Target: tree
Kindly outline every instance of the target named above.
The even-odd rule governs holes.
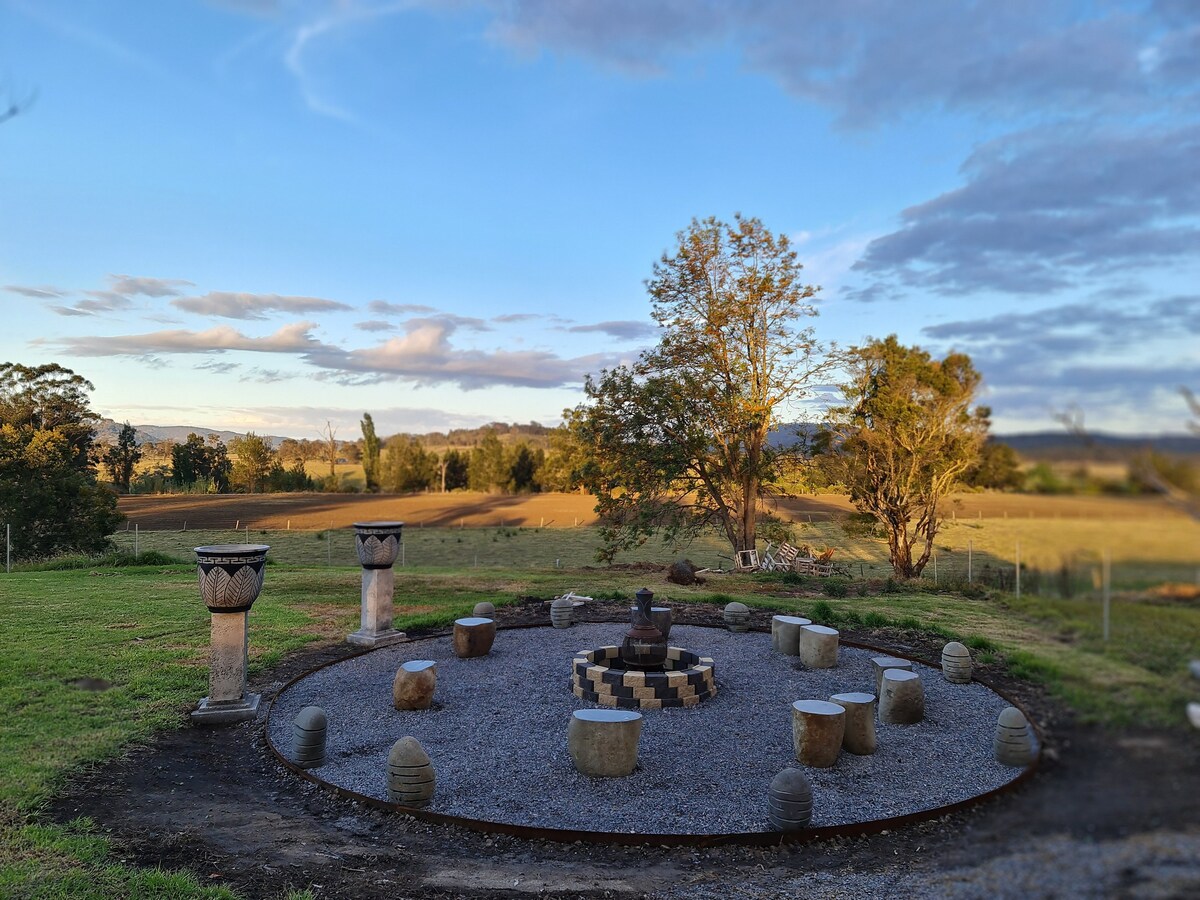
[[[277,462],[274,450],[266,439],[258,436],[253,432],[248,432],[245,436],[232,439],[229,448],[236,457],[230,479],[232,483],[250,493],[257,493],[263,490]]]
[[[1024,479],[1016,451],[1010,446],[989,438],[981,447],[978,460],[963,473],[962,482],[969,487],[999,490],[1017,490],[1023,485]]]
[[[109,471],[112,481],[125,493],[129,492],[134,469],[142,454],[136,443],[136,430],[126,421],[120,430],[116,445],[106,449],[101,460]]]
[[[679,248],[656,264],[649,285],[653,317],[662,329],[659,343],[630,366],[621,366],[586,382],[588,401],[574,411],[589,459],[581,474],[605,524],[603,558],[639,544],[658,531],[671,543],[690,539],[703,528],[716,526],[736,552],[755,547],[757,503],[772,489],[786,452],[772,448],[766,437],[783,412],[796,415],[795,403],[807,395],[807,385],[830,365],[809,329],[798,324],[817,313],[809,301],[819,288],[800,283],[801,268],[786,236],[771,234],[759,220],[738,216],[731,225],[708,217],[678,234]]]
[[[390,437],[386,443],[386,454],[382,462],[381,485],[390,492],[408,493],[426,490],[436,485],[438,478],[438,467],[436,455],[425,450],[420,440],[412,436],[403,434]]]
[[[90,457],[94,435],[92,424],[97,418],[87,403],[92,384],[72,371],[56,364],[29,367],[8,362],[0,364],[0,521],[11,525],[14,555],[18,560],[68,551],[95,552],[106,548],[109,536],[124,517],[117,509],[116,494],[97,484]]]
[[[531,492],[538,489],[537,476],[544,463],[545,455],[543,450],[533,451],[526,442],[521,442],[516,447],[513,453],[509,470],[508,482],[513,492],[520,493]]]
[[[490,427],[483,435],[479,445],[471,450],[468,473],[470,490],[488,492],[504,492],[509,489],[511,474],[504,449],[494,428]]]
[[[183,444],[175,444],[172,449],[172,479],[176,485],[192,490],[198,485],[202,485],[204,489],[221,492],[227,489],[232,468],[226,447],[217,435],[209,434],[207,441],[195,433],[190,433]]]
[[[364,413],[361,423],[363,438],[362,461],[366,491],[377,492],[379,488],[380,443],[376,433],[372,417],[369,413]]]
[[[985,407],[970,408],[981,379],[967,355],[953,352],[940,362],[918,347],[904,347],[893,335],[884,340],[874,340],[849,352],[847,366],[851,379],[842,389],[848,405],[831,412],[839,420],[828,437],[828,452],[842,462],[842,477],[858,510],[873,515],[887,532],[890,564],[900,578],[918,577],[928,561],[941,523],[939,501],[976,460],[987,434],[989,410]],[[913,546],[919,547],[919,556],[913,560]]]
[[[443,492],[467,488],[469,484],[469,460],[467,455],[455,449],[449,449],[444,452],[440,465],[442,489]]]
[[[336,439],[336,429],[333,428],[328,419],[322,437],[326,449],[325,456],[329,464],[329,481],[336,487],[336,466],[338,458],[338,443]]]

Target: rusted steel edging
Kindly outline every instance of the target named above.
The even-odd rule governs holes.
[[[271,700],[263,723],[263,736],[266,747],[280,764],[293,774],[340,797],[381,810],[403,814],[420,821],[458,827],[478,832],[565,843],[581,842],[608,845],[677,847],[704,847],[728,845],[763,846],[806,843],[838,837],[859,837],[931,820],[977,806],[1014,791],[1031,779],[1038,768],[1044,741],[1042,733],[1019,702],[1003,691],[977,678],[972,678],[1021,711],[1035,731],[1038,741],[1038,753],[1032,762],[1013,779],[984,793],[948,804],[888,818],[790,831],[737,832],[733,833],[632,833],[546,828],[462,817],[404,805],[361,794],[320,779],[291,761],[270,739],[270,723],[276,701],[300,681],[323,669],[382,648],[372,648],[324,663],[293,678],[281,687]],[[844,645],[910,660],[937,669],[940,665],[918,656],[911,656],[857,641],[843,640]],[[545,624],[524,623],[498,627],[498,631],[551,627]],[[451,636],[450,628],[415,638],[422,640]],[[768,634],[768,629],[757,625],[749,631]],[[391,644],[387,648],[394,649],[402,644]]]

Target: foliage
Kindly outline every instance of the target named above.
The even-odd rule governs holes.
[[[673,544],[693,538],[701,529],[716,526],[736,551],[755,547],[757,506],[776,480],[786,451],[773,449],[766,439],[781,410],[804,396],[809,381],[825,367],[811,329],[797,329],[797,322],[816,313],[809,301],[818,289],[799,282],[800,267],[786,235],[773,235],[757,220],[737,216],[732,225],[708,217],[678,234],[679,248],[656,264],[649,285],[653,317],[661,328],[659,344],[634,362],[586,379],[588,401],[572,413],[589,456],[582,475],[605,523],[603,558],[639,545],[656,532]]]
[[[964,471],[961,479],[963,484],[969,487],[998,490],[1020,490],[1024,481],[1016,451],[1010,446],[990,438],[981,445],[978,459]]]
[[[72,371],[53,363],[32,368],[10,362],[0,364],[0,520],[12,526],[13,557],[23,559],[68,551],[95,552],[107,546],[108,537],[124,517],[117,511],[115,494],[98,484],[90,462],[95,416],[87,404],[92,384]]]
[[[469,463],[469,456],[454,449],[449,449],[443,454],[440,464],[440,469],[442,480],[441,486],[443,492],[467,488],[469,483],[468,471]]]
[[[223,492],[228,486],[232,467],[226,446],[216,435],[210,435],[207,442],[195,433],[190,433],[183,444],[176,444],[172,449],[172,478],[177,485],[184,487],[203,481],[215,492]]]
[[[403,434],[390,437],[386,443],[386,452],[381,466],[380,485],[386,491],[398,493],[409,493],[431,489],[437,485],[439,478],[439,467],[437,455],[426,450],[419,438]]]
[[[953,352],[940,362],[918,347],[904,347],[893,335],[849,351],[847,365],[851,380],[842,389],[848,405],[832,412],[838,421],[827,438],[827,452],[842,463],[843,479],[858,510],[872,514],[887,530],[890,565],[900,578],[918,577],[929,560],[941,522],[939,503],[963,473],[976,460],[987,431],[989,411],[985,407],[969,408],[981,378],[966,355]],[[913,559],[914,544],[920,553]]]
[[[487,492],[503,492],[509,490],[511,483],[511,473],[504,447],[495,432],[490,430],[485,432],[481,441],[471,452],[468,472],[469,486],[471,490]]]
[[[374,492],[379,490],[380,442],[376,432],[372,417],[369,413],[364,413],[361,423],[361,428],[363,436],[362,447],[362,461],[365,485],[368,492]]]
[[[235,457],[230,477],[231,484],[249,493],[257,493],[263,491],[274,468],[278,466],[273,448],[267,440],[249,431],[246,435],[232,439],[229,445],[229,449]]]
[[[110,474],[111,480],[124,492],[129,493],[135,467],[142,455],[136,443],[136,430],[126,421],[121,427],[116,444],[104,450],[101,459]]]

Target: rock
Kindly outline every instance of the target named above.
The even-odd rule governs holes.
[[[994,742],[994,749],[996,760],[1003,765],[1022,768],[1028,766],[1036,757],[1033,736],[1027,720],[1023,713],[1015,707],[1007,707],[999,714]]]
[[[972,679],[972,663],[969,650],[961,643],[953,641],[946,644],[941,655],[941,661],[943,674],[947,681],[958,684],[970,683]]]
[[[314,768],[323,765],[326,760],[327,718],[323,708],[316,706],[305,706],[297,715],[293,725],[292,758],[293,762],[302,768]]]
[[[496,632],[496,625],[493,619],[482,617],[469,617],[456,620],[454,625],[453,640],[455,654],[460,658],[469,658],[487,655],[491,650]]]
[[[748,631],[749,625],[749,608],[741,602],[733,601],[726,605],[723,614],[724,620],[730,632],[741,633]]]
[[[882,690],[879,703],[879,722],[887,724],[914,724],[924,719],[924,691],[919,675],[913,672],[894,668],[888,668],[882,672]]]
[[[817,700],[801,700],[793,703],[793,742],[796,759],[803,765],[822,768],[832,767],[836,762],[842,746],[846,719],[846,710],[840,704]]]
[[[427,807],[433,797],[436,785],[436,777],[429,756],[414,737],[408,735],[396,741],[389,753],[387,763],[387,794],[390,801],[420,808]]]
[[[806,827],[811,819],[813,798],[810,782],[802,770],[795,768],[788,768],[783,770],[772,779],[768,791],[768,822],[772,827],[783,831],[796,830]]]
[[[393,705],[396,710],[419,710],[428,709],[432,703],[436,687],[436,662],[429,660],[415,660],[403,663],[397,671],[393,684]]]

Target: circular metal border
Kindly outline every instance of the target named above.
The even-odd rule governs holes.
[[[1015,790],[1032,778],[1039,764],[1044,743],[1041,731],[1020,703],[1003,691],[979,679],[973,678],[1023,713],[1037,737],[1038,755],[1021,773],[1001,786],[964,800],[911,813],[863,822],[808,828],[795,831],[777,831],[694,834],[690,833],[648,834],[545,828],[461,817],[386,801],[337,786],[313,775],[289,760],[270,738],[270,720],[276,701],[297,683],[318,671],[380,648],[373,648],[322,664],[295,677],[282,686],[272,699],[263,724],[263,741],[277,761],[293,774],[342,798],[358,802],[377,809],[404,814],[420,821],[454,826],[482,833],[501,834],[532,840],[546,840],[563,843],[578,842],[624,846],[695,847],[731,845],[766,846],[807,843],[837,837],[857,837],[918,823],[974,807]],[[909,656],[862,642],[842,640],[845,645],[916,662],[940,670],[940,665],[920,656]],[[500,631],[552,627],[545,624],[505,625]],[[422,637],[417,640],[452,636],[449,628]],[[769,628],[755,626],[748,631],[769,634]]]

